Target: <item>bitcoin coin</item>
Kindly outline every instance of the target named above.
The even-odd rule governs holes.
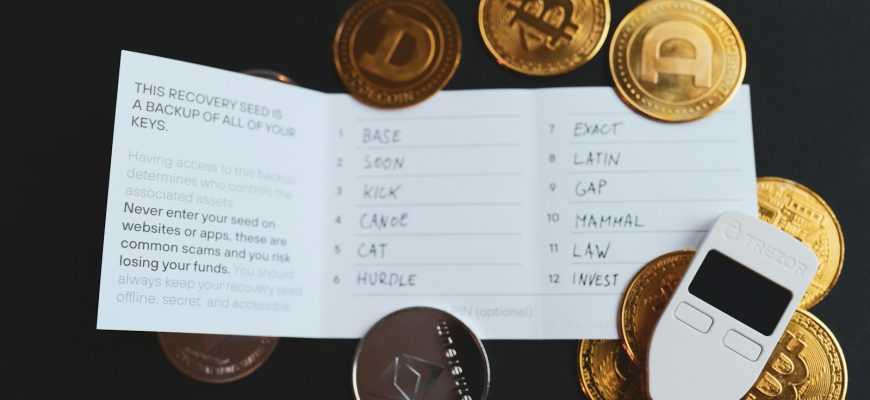
[[[649,398],[645,391],[643,384],[643,372],[628,359],[619,341],[615,340],[582,340],[578,348],[578,364],[580,384],[583,392],[591,400],[621,400],[625,399],[642,400]]]
[[[645,367],[647,354],[654,329],[662,313],[683,277],[696,252],[685,250],[668,253],[648,262],[634,277],[627,287],[620,306],[619,314],[620,320],[618,329],[626,352],[630,359],[638,365]]]
[[[406,106],[417,103],[433,95],[446,85],[459,65],[461,50],[461,34],[456,19],[448,8],[439,0],[358,0],[348,9],[340,23],[333,44],[334,61],[340,78],[352,96],[362,102],[376,107],[393,108]]]
[[[661,120],[675,122],[695,120],[709,115],[724,106],[734,95],[743,81],[747,62],[744,44],[736,27],[722,11],[704,0],[652,0],[643,2],[629,13],[616,28],[611,44],[609,61],[611,72],[618,95],[629,105],[645,115]]]
[[[416,399],[439,400],[485,400],[488,394],[490,381],[490,367],[483,345],[470,329],[455,317],[441,310],[423,307],[413,307],[397,311],[384,317],[369,330],[358,345],[353,368],[353,387],[356,400],[399,400]]]
[[[480,0],[478,22],[483,41],[499,63],[513,70],[524,74],[543,76],[567,73],[586,63],[598,53],[606,38],[610,23],[610,0]]]
[[[832,331],[808,311],[797,309],[784,334],[777,344],[762,374],[744,399],[751,400],[842,400],[846,398],[848,375],[844,354]]]
[[[776,226],[795,237],[813,250],[820,262],[818,270],[799,305],[807,310],[819,303],[834,287],[842,271],[844,256],[844,239],[841,227],[833,211],[821,197],[808,188],[800,184],[786,179],[773,177],[761,177],[757,181],[759,212],[760,219]]]
[[[278,338],[267,337],[171,333],[158,333],[158,339],[164,353],[172,365],[176,367],[179,371],[193,379],[209,383],[223,383],[235,381],[243,378],[254,372],[268,359],[278,343]]]

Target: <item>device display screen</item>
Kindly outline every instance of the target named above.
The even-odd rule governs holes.
[[[763,276],[715,250],[710,250],[706,255],[697,273],[689,286],[690,293],[763,334],[768,336],[772,333],[792,298],[791,291],[771,281]]]

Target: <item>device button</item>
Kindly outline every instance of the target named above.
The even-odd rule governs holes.
[[[762,346],[740,333],[734,330],[729,330],[726,334],[723,341],[724,341],[725,346],[751,361],[757,361],[762,353]]]
[[[678,319],[693,328],[703,333],[709,332],[714,320],[709,316],[686,302],[682,302],[677,307],[675,314]]]

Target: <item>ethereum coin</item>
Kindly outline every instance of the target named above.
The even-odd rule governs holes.
[[[487,397],[490,380],[490,368],[483,345],[469,328],[451,314],[432,308],[414,307],[400,310],[384,317],[371,328],[358,345],[353,368],[353,388],[357,400],[483,400]]]

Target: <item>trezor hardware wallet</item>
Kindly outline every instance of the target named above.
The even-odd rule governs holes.
[[[652,400],[734,400],[742,398],[758,378],[818,268],[817,258],[810,249],[791,236],[755,218],[735,213],[726,213],[719,217],[698,249],[685,275],[664,311],[653,333],[648,360],[648,387]]]

